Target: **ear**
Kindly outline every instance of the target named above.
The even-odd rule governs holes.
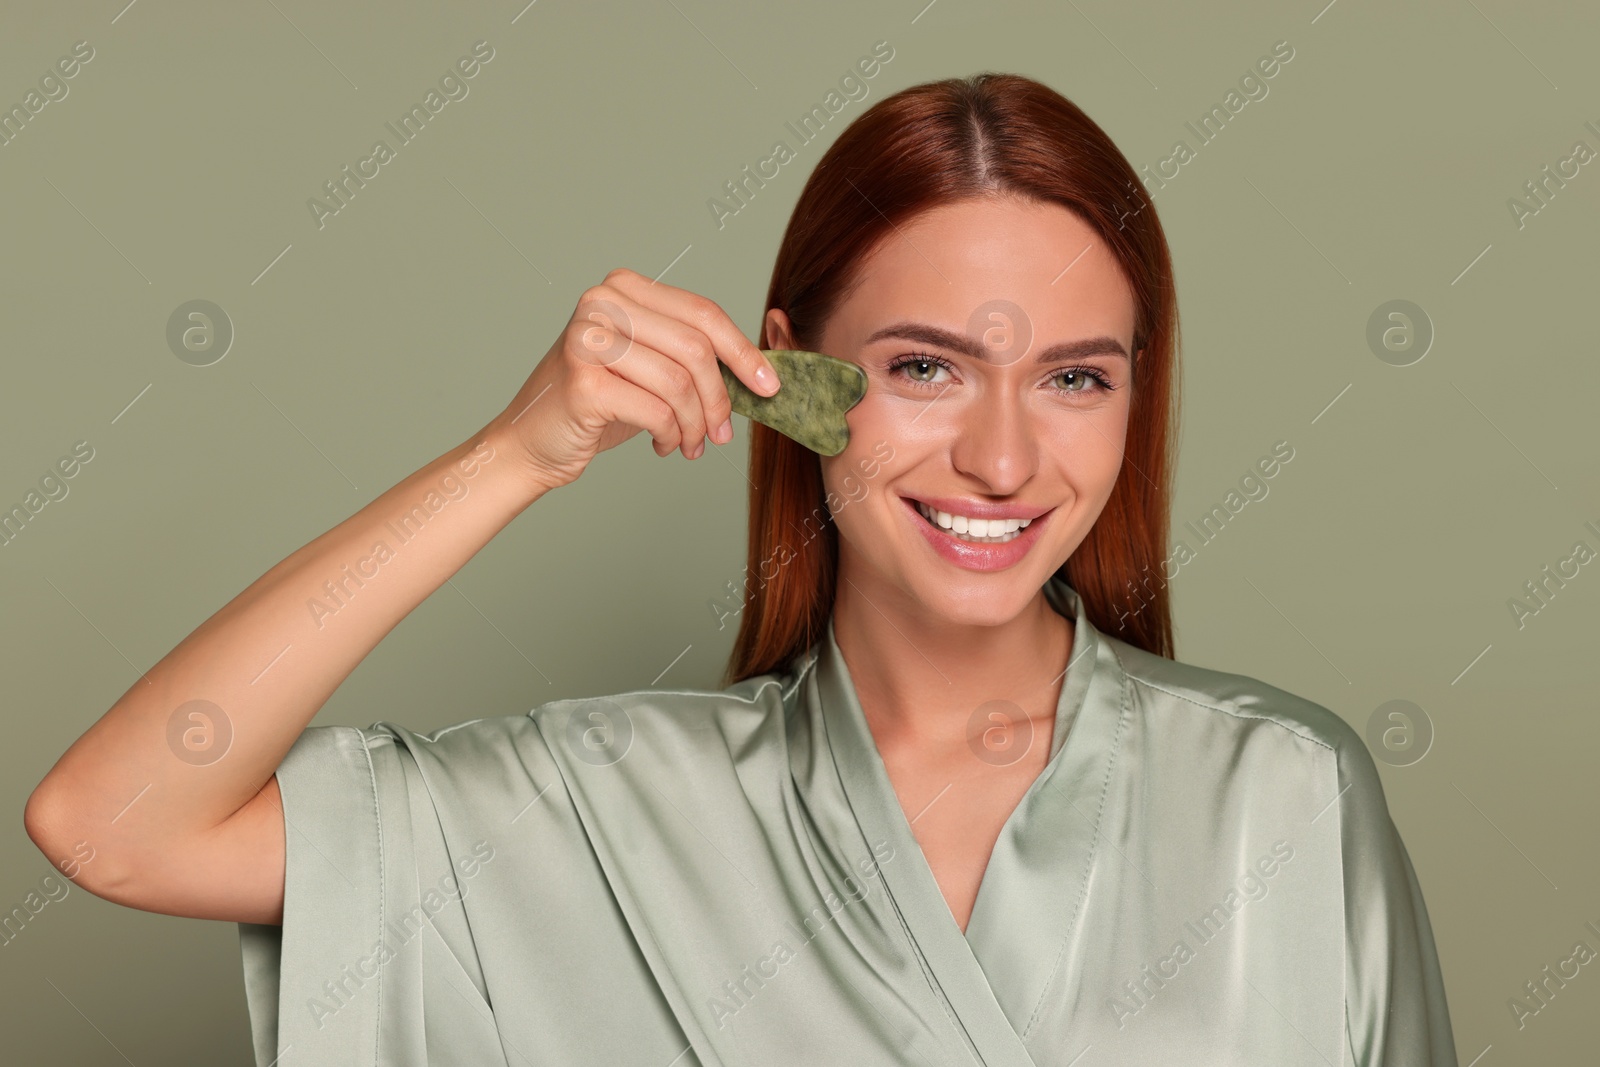
[[[764,343],[758,347],[768,350],[792,350],[797,347],[793,340],[788,315],[781,309],[774,308],[768,310],[764,324]]]

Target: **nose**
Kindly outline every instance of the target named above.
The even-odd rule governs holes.
[[[950,451],[951,461],[956,470],[982,483],[990,494],[1005,496],[1016,492],[1037,472],[1039,441],[1024,399],[1011,389],[1004,389],[965,406],[951,426],[954,436]]]

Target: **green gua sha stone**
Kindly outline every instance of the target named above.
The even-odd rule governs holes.
[[[821,455],[835,456],[847,446],[850,434],[845,414],[864,396],[867,386],[867,374],[856,364],[817,352],[792,350],[774,350],[762,352],[778,374],[782,388],[770,398],[751,391],[726,364],[718,362],[734,411],[785,435]]]

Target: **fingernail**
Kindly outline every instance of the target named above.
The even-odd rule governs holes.
[[[717,442],[721,444],[725,444],[731,441],[733,433],[731,423],[731,416],[724,421],[718,429],[716,435]]]
[[[768,365],[763,365],[756,371],[756,378],[766,391],[766,395],[771,395],[777,391],[780,384],[774,371]]]

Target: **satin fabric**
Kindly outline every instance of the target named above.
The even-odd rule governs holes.
[[[1043,593],[1075,627],[1047,763],[1000,831],[964,935],[947,907],[888,778],[832,631],[781,671],[716,692],[651,690],[544,704],[523,715],[475,719],[424,736],[392,723],[307,728],[278,768],[287,835],[284,925],[239,924],[257,1065],[582,1065],[887,1064],[1099,1067],[1116,1064],[1445,1067],[1456,1062],[1442,977],[1420,888],[1361,737],[1334,712],[1257,680],[1162,659],[1095,630],[1075,592],[1058,576]]]

